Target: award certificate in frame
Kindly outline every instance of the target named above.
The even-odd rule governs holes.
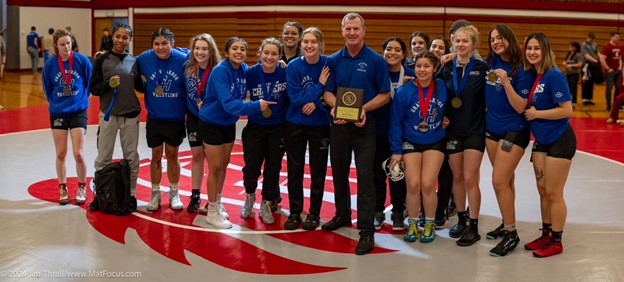
[[[348,122],[359,122],[362,109],[364,92],[362,89],[358,89],[338,87],[337,89],[336,98],[335,119],[340,119],[344,120]]]

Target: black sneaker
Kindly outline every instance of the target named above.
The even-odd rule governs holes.
[[[405,229],[405,218],[403,214],[403,212],[395,212],[397,213],[392,213],[391,217],[393,222],[392,230],[395,231],[401,231]]]
[[[435,217],[434,223],[435,227],[437,230],[442,229],[444,228],[447,220],[447,217],[445,216]]]
[[[190,197],[190,202],[188,206],[187,207],[187,211],[191,213],[195,213],[198,211],[201,201],[200,195],[200,191],[198,190],[192,190],[192,194]]]
[[[289,230],[293,230],[297,229],[302,222],[300,215],[296,214],[291,214],[288,218],[288,219],[284,224],[284,229]]]
[[[100,207],[99,209],[99,204],[96,198],[94,196],[94,198],[90,205],[89,204],[89,209],[92,211],[99,211]]]
[[[448,205],[446,210],[446,214],[448,217],[452,217],[453,216],[457,213],[456,206],[455,202],[454,201],[450,201]]]
[[[504,228],[504,224],[501,223],[497,228],[487,233],[486,236],[487,239],[497,239],[502,238],[505,234]]]
[[[375,212],[374,219],[374,224],[375,230],[380,230],[384,222],[385,218],[385,214],[382,212]]]
[[[350,218],[343,217],[339,216],[335,216],[333,219],[328,222],[322,225],[322,230],[327,231],[333,231],[338,229],[342,227],[347,227],[352,225]]]
[[[459,238],[462,234],[466,228],[466,225],[455,224],[449,231],[449,236],[452,238]]]
[[[355,250],[355,254],[358,255],[364,255],[372,251],[374,247],[374,235],[370,235],[366,234],[368,235],[361,235],[358,243]]]
[[[472,228],[469,227],[465,229],[458,241],[455,243],[459,246],[470,246],[472,245],[481,239],[481,236]]]
[[[304,230],[306,230],[310,231],[314,230],[320,225],[320,221],[318,216],[317,215],[309,214],[306,219],[301,225]]]
[[[510,232],[502,230],[504,234],[501,241],[497,245],[497,246],[490,250],[490,255],[499,257],[504,256],[512,252],[516,248],[520,241],[516,231],[512,231]]]

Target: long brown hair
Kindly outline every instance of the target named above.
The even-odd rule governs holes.
[[[523,55],[515,36],[511,28],[504,24],[497,24],[490,31],[488,36],[488,40],[491,41],[492,31],[497,30],[502,39],[507,41],[509,45],[508,47],[505,47],[505,54],[508,59],[511,66],[511,72],[509,77],[513,77],[517,73],[518,69],[523,63]],[[489,51],[486,62],[490,65],[492,65],[492,58],[496,55],[492,49],[491,44],[487,44],[489,45]]]
[[[213,38],[210,34],[205,33],[192,37],[190,44],[190,52],[191,52],[189,60],[185,62],[185,73],[188,78],[199,68],[198,62],[193,55],[193,51],[197,42],[201,40],[208,43],[209,50],[209,54],[208,65],[212,67],[216,66],[221,60],[220,54],[216,44]]]

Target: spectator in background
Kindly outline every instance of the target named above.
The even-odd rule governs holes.
[[[104,28],[102,34],[101,42],[100,47],[100,51],[108,51],[112,49],[113,45],[112,36],[107,28]]]
[[[598,54],[598,48],[597,43],[594,42],[595,38],[595,34],[593,32],[589,32],[587,36],[586,41],[581,44],[581,52],[586,62],[583,67],[582,92],[583,105],[596,105],[593,101],[593,91],[594,83],[600,83],[605,80],[600,69],[600,64]]]
[[[580,45],[577,41],[572,41],[569,45],[569,52],[567,53],[565,61],[564,60],[563,65],[566,69],[566,75],[568,83],[572,97],[572,104],[575,108],[577,97],[577,92],[580,70],[584,63],[584,59],[580,51]]]
[[[70,35],[72,42],[72,51],[77,52],[79,52],[79,48],[77,42],[77,41],[74,35],[71,31],[71,27],[69,26],[68,25],[65,29],[70,33]]]
[[[40,47],[38,41],[39,36],[36,32],[36,27],[32,25],[31,30],[31,31],[27,36],[26,41],[27,39],[27,51],[29,54],[31,58],[32,62],[32,67],[33,73],[38,73],[39,53]]]
[[[44,61],[44,65],[48,58],[49,58],[55,53],[54,49],[54,45],[53,38],[54,28],[49,28],[48,30],[48,34],[44,36],[43,35],[42,42],[43,55]]]
[[[612,96],[616,96],[620,92],[620,88],[617,82],[620,76],[622,65],[622,59],[621,52],[623,48],[619,44],[620,37],[618,32],[611,32],[609,42],[604,46],[600,55],[599,56],[602,69],[605,70],[606,80],[606,90],[605,94],[606,100],[606,110],[610,112],[611,106]],[[615,94],[611,94],[613,89],[615,85]]]
[[[3,76],[4,66],[6,63],[6,44],[1,34],[0,36],[0,80],[1,82],[3,80]]]

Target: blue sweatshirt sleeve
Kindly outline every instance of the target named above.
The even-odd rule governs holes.
[[[44,92],[48,103],[51,103],[51,97],[52,99],[54,85],[53,84],[51,74],[54,73],[53,66],[53,65],[49,63],[44,65],[42,73],[42,83]],[[56,62],[56,56],[54,56],[54,62]]]
[[[232,115],[250,115],[257,112],[260,112],[260,101],[250,102],[245,102],[235,96],[237,91],[241,91],[246,92],[246,87],[245,83],[230,80],[226,72],[217,72],[213,81],[217,94],[219,100],[225,110]],[[230,88],[233,83],[235,88],[232,91]],[[240,87],[245,88],[241,90],[238,88]]]
[[[404,121],[405,115],[405,108],[404,110],[405,102],[402,98],[401,92],[398,90],[391,102],[390,114],[389,133],[388,132],[389,138],[390,146],[392,154],[396,154],[398,155],[402,154],[403,128]]]
[[[301,84],[301,73],[299,70],[299,66],[296,67],[298,68],[292,67],[287,68],[287,83],[288,95],[291,105],[296,106],[302,106],[310,102],[317,102],[320,98],[323,93],[323,85],[318,81],[312,85],[305,87]]]

